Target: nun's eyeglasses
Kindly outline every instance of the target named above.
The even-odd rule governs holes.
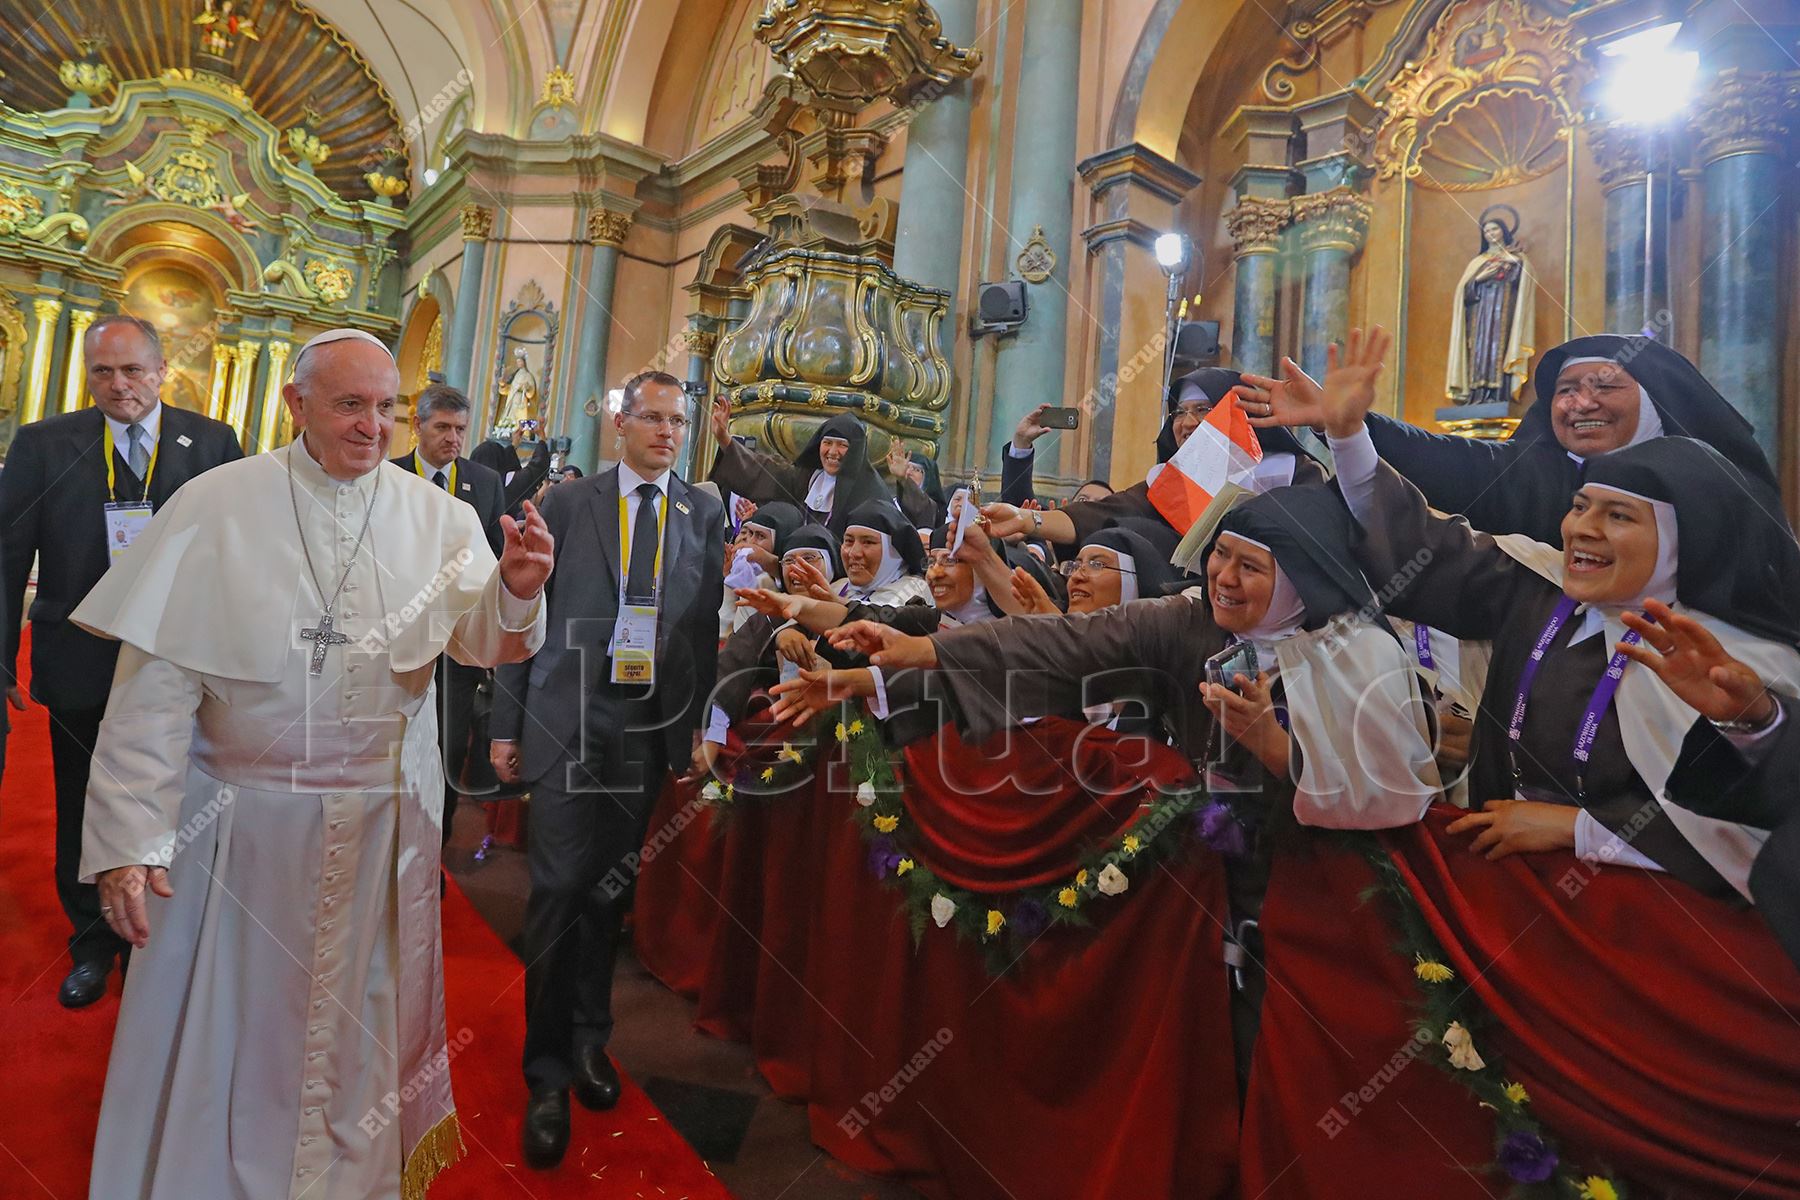
[[[959,561],[952,552],[945,550],[929,551],[926,558],[928,567],[949,567],[955,565]]]
[[[1097,574],[1103,571],[1114,571],[1124,575],[1135,576],[1136,572],[1119,567],[1097,557],[1082,559],[1066,560],[1057,564],[1056,569],[1060,575],[1067,577],[1084,570],[1091,574]]]
[[[797,562],[804,562],[816,568],[823,568],[827,559],[824,553],[820,551],[801,550],[788,552],[781,560],[784,566],[793,564]]]

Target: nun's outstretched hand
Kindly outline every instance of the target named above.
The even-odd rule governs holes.
[[[1645,602],[1647,617],[1627,612],[1622,618],[1643,640],[1635,646],[1621,642],[1619,650],[1658,676],[1679,699],[1715,723],[1747,721],[1760,728],[1774,718],[1776,704],[1755,670],[1730,656],[1712,633],[1694,618],[1674,612],[1666,603],[1652,599]]]

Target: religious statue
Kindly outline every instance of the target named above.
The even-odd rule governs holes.
[[[236,0],[220,0],[216,8],[214,0],[205,0],[204,10],[192,23],[203,27],[200,39],[202,52],[222,57],[233,49],[239,36],[250,40],[261,40],[251,17],[236,12]]]
[[[539,390],[536,378],[529,366],[525,349],[519,348],[514,350],[515,367],[505,387],[505,399],[501,409],[499,428],[510,430],[530,421],[534,428],[539,420]]]
[[[1459,280],[1454,301],[1446,381],[1446,395],[1454,404],[1466,406],[1510,403],[1527,379],[1533,346],[1535,276],[1517,241],[1518,215],[1509,205],[1494,205],[1480,214],[1481,251],[1468,265]],[[1511,214],[1510,226],[1503,215]]]

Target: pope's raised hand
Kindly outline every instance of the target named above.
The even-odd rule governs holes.
[[[531,599],[539,594],[551,573],[554,562],[554,540],[535,505],[528,501],[523,504],[524,520],[522,524],[505,515],[501,517],[505,545],[499,564],[503,582],[511,594],[521,599]]]

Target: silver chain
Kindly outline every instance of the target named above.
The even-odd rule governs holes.
[[[297,438],[290,446],[286,462],[290,496],[300,542],[310,574],[321,597],[325,599],[325,593],[313,562],[300,513],[294,480],[292,458],[294,453],[306,453]],[[379,465],[362,528],[344,572],[330,598],[325,600],[324,609],[326,615],[332,614],[338,599],[359,556],[371,523],[373,509],[379,493],[380,472]]]

